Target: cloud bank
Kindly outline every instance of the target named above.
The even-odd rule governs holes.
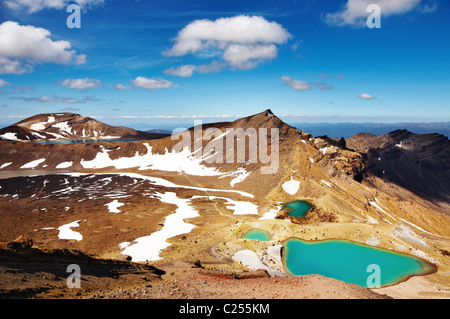
[[[0,74],[20,74],[32,71],[35,64],[46,63],[52,63],[64,65],[77,64],[82,64],[86,62],[86,56],[82,54],[77,55],[75,51],[71,50],[71,46],[70,42],[62,40],[54,41],[50,38],[51,34],[49,30],[28,25],[24,26],[12,21],[5,21],[0,26]]]
[[[325,22],[331,25],[342,26],[348,25],[365,26],[367,17],[371,14],[367,12],[367,7],[371,4],[377,4],[380,8],[382,18],[392,15],[406,13],[418,7],[422,0],[348,0],[347,2],[340,11],[333,13],[328,13],[324,15]],[[426,13],[423,9],[421,13]],[[427,5],[426,8],[430,8]],[[431,12],[433,11],[427,10]]]
[[[104,0],[7,0],[3,3],[9,8],[16,11],[22,11],[26,10],[30,13],[34,13],[43,9],[61,9],[66,8],[69,4],[74,2],[80,5],[84,9],[88,9],[94,6],[104,3]]]
[[[213,21],[206,19],[193,21],[179,31],[172,47],[164,52],[165,55],[171,57],[178,57],[190,54],[195,54],[199,56],[218,56],[231,68],[244,70],[253,69],[262,63],[273,59],[277,57],[277,46],[287,42],[293,36],[279,24],[275,22],[270,22],[260,16],[250,16],[240,15],[235,17],[221,18]],[[167,72],[182,74],[186,77],[191,76],[195,69],[192,65],[185,65],[178,68]]]

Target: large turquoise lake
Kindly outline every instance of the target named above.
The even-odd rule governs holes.
[[[437,267],[421,259],[411,256],[353,242],[341,240],[306,241],[296,238],[292,238],[284,241],[283,258],[284,265],[287,271],[294,275],[299,275],[318,274],[337,279],[349,283],[357,284],[363,287],[373,287],[375,283],[379,283],[380,287],[391,285],[405,280],[414,275],[421,275],[435,272]],[[379,281],[374,281],[374,275],[378,275]]]
[[[309,210],[314,206],[309,203],[310,202],[299,200],[283,204],[287,208],[289,215],[296,217],[302,217],[306,215]]]

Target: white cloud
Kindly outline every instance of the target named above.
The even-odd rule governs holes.
[[[86,55],[77,55],[75,51],[71,50],[71,46],[70,42],[62,40],[54,41],[50,38],[51,34],[48,30],[28,25],[24,26],[12,21],[5,21],[0,26],[0,73],[21,74],[27,72],[31,72],[34,64],[43,63],[53,63],[65,65],[74,64],[83,64],[86,60]]]
[[[196,72],[200,73],[204,73],[219,72],[225,68],[226,66],[226,64],[215,61],[210,62],[212,63],[200,65],[196,67]]]
[[[229,65],[241,69],[248,69],[256,67],[261,62],[275,58],[277,55],[277,49],[276,44],[283,44],[289,40],[291,36],[281,25],[275,22],[270,22],[260,16],[247,16],[241,15],[228,18],[220,18],[214,21],[208,20],[196,20],[190,23],[180,31],[174,41],[174,45],[168,50],[163,53],[168,56],[183,56],[189,54],[196,54],[200,55],[210,51],[214,51],[216,56],[218,51]]]
[[[10,84],[10,82],[8,82],[2,79],[0,79],[0,89],[2,87]]]
[[[11,9],[18,11],[22,11],[26,10],[30,13],[36,12],[46,8],[51,9],[62,9],[67,7],[70,3],[74,2],[79,4],[83,9],[87,9],[98,4],[103,4],[104,0],[51,0],[7,0],[3,3]]]
[[[102,85],[101,81],[96,79],[82,78],[84,79],[67,79],[62,82],[62,85],[72,89],[86,90],[89,89],[101,87]]]
[[[127,86],[120,84],[116,84],[115,87],[116,90],[129,90],[133,88],[131,86]]]
[[[130,81],[133,85],[140,88],[149,89],[156,89],[171,88],[175,84],[172,82],[164,79],[160,79],[148,78],[140,76],[135,79]]]
[[[165,74],[184,77],[190,77],[195,73],[193,72],[201,73],[205,74],[213,72],[219,72],[225,68],[227,64],[215,61],[213,61],[210,63],[196,66],[194,65],[183,65],[167,69],[164,72]]]
[[[299,80],[294,80],[290,77],[288,76],[282,76],[281,79],[282,80],[285,82],[285,85],[289,86],[295,90],[298,91],[303,91],[310,90],[312,86],[311,83]]]
[[[371,95],[366,93],[363,93],[357,96],[359,99],[368,100],[372,100],[377,98]]]
[[[277,55],[277,49],[274,44],[262,45],[250,45],[232,44],[228,46],[223,55],[223,59],[228,62],[230,66],[239,68],[240,69],[250,69],[255,68],[259,64],[264,61],[274,59]]]
[[[295,80],[288,76],[282,76],[280,79],[286,83],[283,84],[292,88],[297,91],[301,91],[299,92],[310,90],[313,86],[318,88],[322,91],[328,91],[333,89],[333,86],[320,82],[308,82],[299,80]]]
[[[325,14],[325,20],[328,24],[340,26],[347,25],[353,25],[364,26],[368,16],[372,13],[367,11],[367,7],[371,4],[375,4],[379,5],[381,13],[381,17],[386,17],[395,14],[403,14],[412,10],[420,4],[421,0],[352,0],[348,0],[346,4],[344,5],[342,10],[334,13],[329,13]]]
[[[196,66],[194,65],[181,65],[181,66],[174,68],[170,68],[165,70],[164,73],[169,75],[173,75],[183,77],[191,77],[196,68]]]

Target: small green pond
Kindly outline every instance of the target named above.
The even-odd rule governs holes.
[[[290,215],[296,217],[302,217],[306,215],[309,210],[313,207],[313,205],[306,201],[301,200],[297,200],[292,202],[286,203],[282,206],[287,207],[288,213]]]
[[[264,241],[268,241],[272,238],[270,234],[266,231],[261,229],[251,229],[242,236],[242,238],[256,240]]]
[[[306,241],[296,238],[290,238],[284,242],[283,257],[284,266],[287,271],[294,275],[299,275],[318,274],[337,279],[349,283],[353,283],[363,287],[386,286],[398,283],[405,280],[414,275],[421,275],[431,273],[437,270],[436,266],[416,257],[383,249],[343,240]]]

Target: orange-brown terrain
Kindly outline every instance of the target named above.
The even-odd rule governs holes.
[[[449,165],[450,147],[448,139],[440,135],[420,135],[407,132],[393,132],[384,136],[358,135],[346,141],[314,136],[287,125],[268,110],[236,121],[204,125],[174,136],[134,137],[139,141],[121,142],[101,142],[101,135],[133,138],[122,131],[95,130],[98,142],[67,144],[44,144],[21,141],[37,134],[49,139],[53,132],[69,140],[94,136],[93,124],[71,128],[71,121],[83,122],[82,117],[69,114],[60,117],[47,114],[28,119],[1,131],[2,138],[14,136],[16,140],[0,139],[0,241],[4,242],[0,251],[0,297],[74,298],[391,298],[450,298],[450,252]],[[283,266],[282,256],[272,253],[290,236],[308,240],[345,239],[416,256],[435,265],[438,271],[424,276],[415,276],[395,285],[374,289],[370,289],[317,275],[289,276]],[[262,128],[272,135],[278,129],[279,141],[268,138],[267,156],[278,151],[279,157],[265,162],[251,160],[261,155],[260,150],[247,147],[257,138],[251,133]],[[298,199],[309,200],[315,207],[307,217],[299,221],[287,218],[281,204]],[[80,264],[82,280],[82,289],[70,289],[66,286],[67,264]],[[242,250],[254,251],[264,266],[262,270],[250,263],[245,265],[232,258]],[[241,235],[251,228],[265,229],[273,236],[268,242],[242,239]],[[246,141],[245,153],[240,154],[237,148],[230,151],[228,142],[238,146],[242,139]],[[226,131],[233,128],[249,133],[240,139]],[[178,152],[181,140],[190,142],[191,147]],[[273,171],[262,173],[272,165]],[[284,276],[268,276],[271,272]]]

